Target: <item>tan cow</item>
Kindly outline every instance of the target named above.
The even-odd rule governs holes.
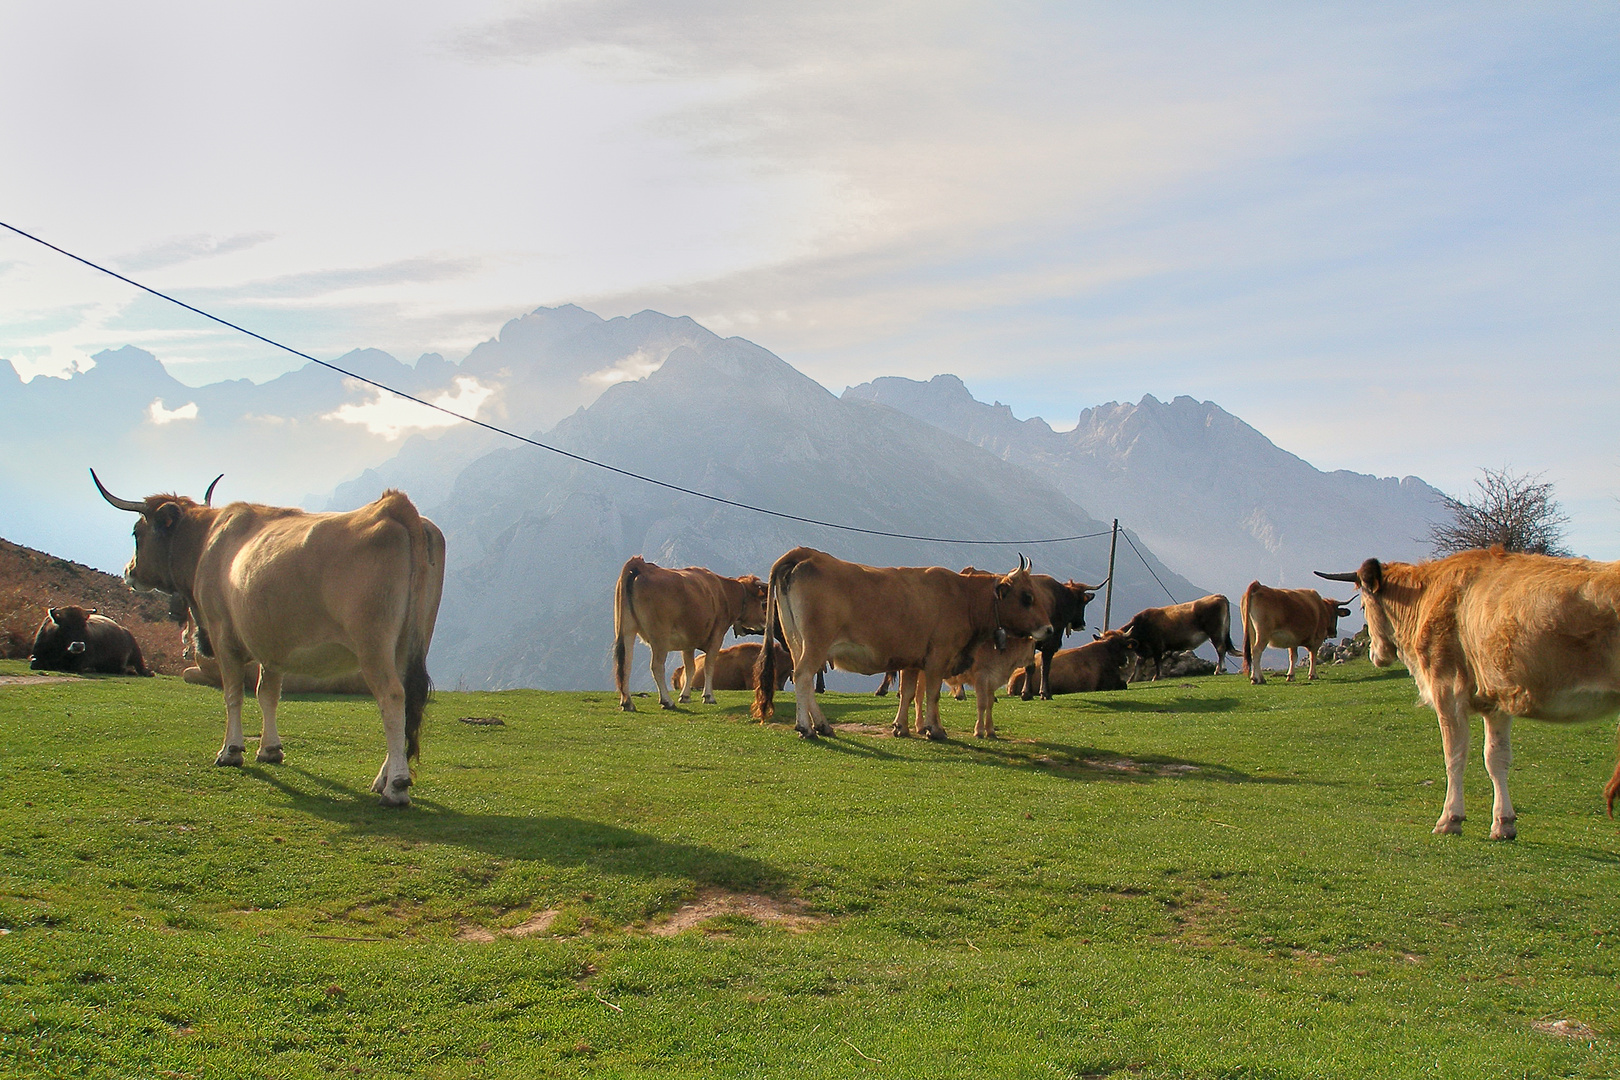
[[[695,650],[718,654],[728,629],[740,635],[764,632],[765,586],[753,574],[740,578],[723,577],[703,568],[667,569],[635,556],[625,562],[615,588],[614,623],[614,671],[622,710],[635,712],[629,691],[629,666],[637,635],[651,648],[651,668],[663,709],[674,709],[666,682],[666,659],[669,652],[681,651],[687,677],[678,700],[687,703],[696,680]],[[714,705],[712,678],[714,666],[706,668],[702,701]]]
[[[998,646],[994,640],[983,641],[973,649],[971,664],[967,671],[944,680],[955,699],[963,700],[963,687],[972,686],[976,707],[975,738],[996,738],[993,717],[996,690],[1008,681],[1013,671],[1034,663],[1035,643],[1028,637],[1007,638],[1004,646]],[[943,738],[943,734],[935,735],[926,728],[925,697],[915,694],[920,671],[911,669],[900,672],[898,687],[899,708],[892,732],[900,738],[909,735],[907,706],[915,702],[918,733]]]
[[[1143,662],[1149,659],[1154,661],[1154,681],[1158,679],[1163,657],[1168,652],[1194,649],[1207,642],[1212,643],[1217,653],[1217,673],[1224,673],[1225,656],[1238,651],[1229,638],[1230,603],[1224,595],[1212,594],[1193,601],[1164,607],[1144,609],[1119,628]]]
[[[1447,775],[1447,797],[1434,833],[1460,833],[1464,815],[1463,781],[1471,713],[1485,718],[1484,761],[1494,789],[1492,839],[1513,839],[1517,818],[1508,791],[1512,722],[1515,717],[1566,722],[1612,717],[1620,708],[1620,563],[1503,552],[1497,549],[1468,551],[1423,564],[1365,562],[1355,573],[1319,576],[1357,583],[1367,620],[1373,664],[1385,668],[1399,658],[1412,674],[1422,701],[1434,709],[1440,723]],[[1619,767],[1604,791],[1610,811],[1620,786]]]
[[[141,515],[134,526],[136,550],[124,573],[131,587],[182,596],[200,625],[200,647],[219,662],[227,716],[225,739],[215,765],[241,766],[245,747],[241,718],[246,665],[256,660],[262,667],[256,694],[264,719],[257,761],[276,764],[285,757],[275,718],[284,674],[331,677],[359,669],[380,708],[388,754],[371,787],[386,805],[408,806],[412,759],[418,755],[420,723],[430,688],[426,660],[440,600],[445,566],[443,534],[400,491],[390,490],[368,506],[351,512],[314,514],[298,510],[238,502],[216,509],[182,496],[159,494],[140,501],[115,498],[91,472],[97,488],[112,506]]]
[[[746,642],[722,649],[715,656],[712,690],[751,690],[755,689],[754,674],[762,644],[754,642]],[[784,688],[791,670],[791,657],[780,644],[776,644],[778,676],[777,691]],[[696,664],[697,672],[696,679],[708,679],[709,653],[697,657]],[[677,666],[671,674],[673,688],[679,690],[683,688],[685,672],[683,667]]]
[[[1132,659],[1130,642],[1121,630],[1106,631],[1086,645],[1058,652],[1053,658],[1050,670],[1050,686],[1053,694],[1122,690],[1128,687],[1121,668]],[[1029,669],[1022,669],[1012,674],[1007,686],[1008,694],[1019,694],[1026,688],[1030,674]]]
[[[1308,680],[1316,679],[1316,652],[1322,642],[1337,635],[1337,619],[1352,614],[1346,603],[1322,597],[1312,589],[1275,589],[1254,581],[1247,587],[1241,603],[1244,669],[1255,686],[1266,682],[1259,667],[1265,647],[1285,648],[1290,653],[1286,681],[1293,681],[1299,647],[1307,650]]]
[[[766,618],[773,634],[785,642],[794,663],[796,729],[803,738],[833,733],[811,690],[814,673],[829,659],[837,669],[865,674],[912,668],[919,670],[926,692],[925,734],[934,739],[946,736],[937,716],[940,680],[970,666],[974,648],[988,640],[1003,642],[1010,636],[1044,637],[1052,631],[1050,609],[1032,586],[1028,567],[1021,555],[1019,569],[1002,576],[958,573],[941,567],[873,567],[845,561],[803,546],[786,553],[771,567]],[[763,650],[752,715],[763,721],[774,715],[774,652]]]

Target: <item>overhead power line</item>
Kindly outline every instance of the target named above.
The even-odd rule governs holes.
[[[1109,530],[1069,536],[1016,540],[979,540],[918,535],[861,527],[802,516],[729,499],[662,480],[574,453],[458,412],[320,359],[199,308],[60,247],[1,220],[1,227],[77,262],[207,319],[337,373],[459,420],[578,462],[673,491],[728,506],[787,520],[860,534],[924,542],[984,546],[1017,546],[1070,542],[1108,535]]]
[[[1121,533],[1144,566],[1159,584],[1173,604],[1178,602],[1156,573],[1126,532],[1122,531]]]

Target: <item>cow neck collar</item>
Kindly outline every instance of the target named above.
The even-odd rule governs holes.
[[[1006,649],[1007,635],[1002,625],[999,610],[1000,597],[993,587],[992,594],[992,609],[994,628],[992,635],[992,639],[998,652]],[[999,580],[996,586],[999,587]]]

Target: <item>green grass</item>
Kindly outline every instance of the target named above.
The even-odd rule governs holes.
[[[947,744],[850,734],[813,744],[747,719],[745,694],[722,694],[720,706],[620,714],[611,693],[440,693],[431,707],[412,810],[384,811],[367,789],[383,755],[380,724],[369,702],[294,697],[281,710],[287,765],[213,768],[224,720],[218,694],[171,679],[95,679],[0,689],[0,1076],[39,1077],[552,1077],[1533,1077],[1618,1075],[1620,827],[1603,816],[1599,791],[1613,765],[1613,728],[1518,725],[1513,783],[1521,840],[1488,843],[1490,785],[1473,751],[1465,836],[1431,837],[1444,789],[1437,726],[1405,677],[1357,664],[1326,669],[1322,683],[1254,687],[1232,675],[997,707],[998,742],[972,741],[972,702],[946,704]],[[687,901],[719,890],[800,902],[824,921],[806,933],[729,914],[673,937],[648,932]],[[887,724],[893,699],[832,695],[833,721]],[[557,913],[548,933],[519,938],[500,933],[543,910]],[[1575,1019],[1596,1035],[1571,1040],[1531,1024]],[[460,724],[462,716],[502,718],[504,727]]]

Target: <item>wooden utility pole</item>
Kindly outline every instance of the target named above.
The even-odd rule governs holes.
[[[1105,612],[1103,629],[1105,633],[1110,627],[1112,596],[1114,585],[1115,563],[1115,556],[1119,526],[1117,518],[1113,520],[1106,594],[1105,595]]]

